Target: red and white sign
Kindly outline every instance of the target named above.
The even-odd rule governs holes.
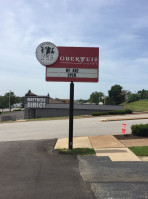
[[[123,123],[122,126],[122,134],[125,134],[126,132],[126,124]]]
[[[47,64],[46,69],[46,81],[57,81],[72,82],[70,81],[77,82],[98,82],[98,78],[99,58],[99,48],[95,47],[57,47],[59,52],[59,56],[56,62],[49,66]]]

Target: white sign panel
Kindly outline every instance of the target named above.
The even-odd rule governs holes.
[[[87,68],[89,69],[75,68],[47,68],[47,77],[68,77],[83,78],[97,78],[97,69],[91,69]]]

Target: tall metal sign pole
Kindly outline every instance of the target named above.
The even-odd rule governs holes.
[[[52,81],[71,82],[70,85],[70,96],[69,117],[69,149],[73,149],[73,120],[74,100],[74,83],[72,82],[98,82],[99,76],[98,74],[99,70],[99,48],[97,47],[62,47],[60,46],[58,47],[54,44],[50,42],[43,42],[37,47],[36,52],[36,56],[38,60],[42,65],[46,66],[46,81]]]
[[[73,116],[74,102],[74,84],[72,81],[70,84],[70,100],[69,115],[69,149],[73,149]]]

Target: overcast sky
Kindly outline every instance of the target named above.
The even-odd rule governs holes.
[[[38,45],[43,42],[49,41],[58,46],[70,46],[99,47],[100,51],[99,70],[99,83],[75,83],[75,99],[88,99],[91,93],[96,91],[101,92],[107,95],[109,89],[116,84],[122,85],[123,89],[133,92],[143,89],[148,89],[148,0],[42,0],[0,0],[0,95],[3,95],[10,90],[19,96],[23,96],[30,88],[33,93],[40,95],[47,95],[48,92],[52,98],[69,98],[69,83],[53,82],[45,82],[45,67],[38,62],[35,55],[35,51]]]

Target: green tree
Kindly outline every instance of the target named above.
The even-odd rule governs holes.
[[[0,96],[0,110],[1,108],[3,113],[3,110],[6,106],[6,102],[4,98],[4,96]]]
[[[109,91],[108,90],[109,97],[108,102],[109,100],[111,104],[117,105],[123,102],[124,102],[125,97],[126,96],[122,94],[122,86],[118,85],[114,85],[114,87],[113,85]]]
[[[112,102],[111,99],[107,96],[105,100],[105,105],[109,105],[113,103]]]
[[[19,102],[17,97],[15,96],[14,92],[11,91],[7,93],[6,92],[4,96],[5,106],[4,108],[9,108],[9,102],[10,104],[10,108],[11,110],[11,106],[15,103],[18,103]]]
[[[19,97],[19,102],[22,103],[22,108],[24,108],[24,97]]]
[[[0,99],[0,105],[1,109],[4,109],[9,107],[9,102],[6,96],[1,96]]]
[[[98,104],[99,102],[103,102],[104,98],[104,94],[101,92],[96,92],[98,91],[94,92],[90,95],[89,101],[92,103]]]
[[[75,103],[83,104],[88,102],[90,100],[80,99],[79,100],[75,100]]]
[[[139,100],[140,98],[138,94],[130,94],[128,98],[128,101],[129,103]]]
[[[138,91],[137,93],[140,99],[148,99],[148,90],[143,90],[145,89]]]
[[[9,108],[9,101],[10,99],[10,104],[11,106],[16,103],[22,103],[22,107],[24,107],[24,97],[15,96],[14,92],[8,92],[7,94],[6,92],[4,96],[0,96],[0,110],[1,108],[3,112],[3,109],[8,108]]]

